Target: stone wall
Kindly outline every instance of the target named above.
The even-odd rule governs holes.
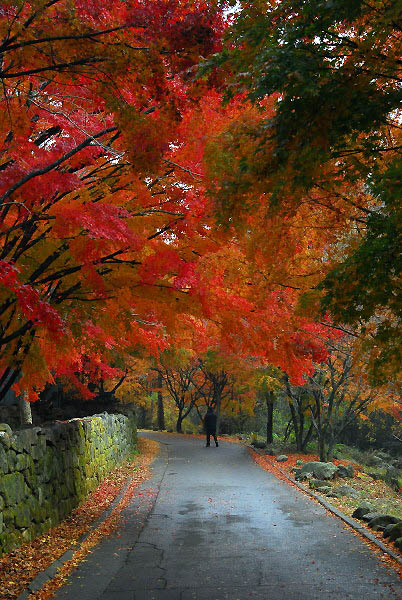
[[[107,474],[136,448],[137,438],[134,416],[104,413],[91,417],[56,423],[48,427],[32,427],[13,432],[8,425],[0,425],[0,556],[18,546],[31,540],[57,524],[72,512],[90,491],[94,490]]]

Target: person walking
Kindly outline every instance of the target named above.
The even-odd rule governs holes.
[[[210,405],[204,418],[204,423],[206,435],[206,447],[210,447],[210,436],[212,435],[214,439],[217,448],[219,446],[216,433],[217,421],[217,416],[214,412],[212,407]]]

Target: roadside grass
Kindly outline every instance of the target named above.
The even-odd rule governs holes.
[[[47,600],[64,582],[66,577],[101,538],[111,533],[117,525],[119,516],[127,496],[135,494],[135,488],[149,477],[149,466],[158,452],[159,444],[144,438],[139,438],[138,447],[139,453],[132,455],[120,466],[112,472],[107,477],[83,502],[70,516],[58,525],[32,541],[12,551],[0,559],[0,600],[15,600],[27,587],[33,579],[71,548],[74,548],[74,557],[61,569],[64,572],[48,582],[39,592],[30,595],[31,600]],[[124,487],[130,482],[127,492],[106,520],[93,530],[91,525],[108,509]],[[82,544],[79,538],[88,533],[89,537]]]

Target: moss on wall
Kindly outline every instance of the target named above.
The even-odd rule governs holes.
[[[104,414],[55,424],[49,427],[33,427],[13,432],[8,425],[0,424],[0,556],[39,535],[62,520],[104,479],[106,475],[136,449],[137,433],[133,415]]]

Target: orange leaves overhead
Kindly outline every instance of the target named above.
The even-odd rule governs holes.
[[[20,373],[34,394],[57,374],[79,383],[76,374],[86,366],[89,376],[98,377],[119,353],[156,354],[168,344],[202,348],[220,346],[232,354],[258,356],[288,371],[295,382],[324,356],[323,345],[329,334],[324,326],[314,325],[296,313],[298,297],[303,290],[317,283],[326,267],[321,255],[334,234],[322,236],[339,216],[333,196],[331,209],[312,214],[310,203],[327,204],[326,192],[317,192],[310,202],[290,202],[286,214],[265,210],[272,198],[265,187],[268,175],[263,173],[259,144],[261,125],[274,108],[271,98],[255,108],[239,99],[224,106],[210,81],[193,81],[193,68],[200,58],[220,48],[224,19],[215,2],[184,2],[180,0],[90,2],[61,0],[49,6],[36,1],[24,5],[18,15],[11,6],[0,15],[3,89],[0,116],[0,137],[3,141],[0,157],[0,277],[0,399]],[[245,165],[254,165],[243,181],[237,176]],[[58,345],[53,341],[57,332],[64,333]],[[231,219],[222,225],[225,210]]]

